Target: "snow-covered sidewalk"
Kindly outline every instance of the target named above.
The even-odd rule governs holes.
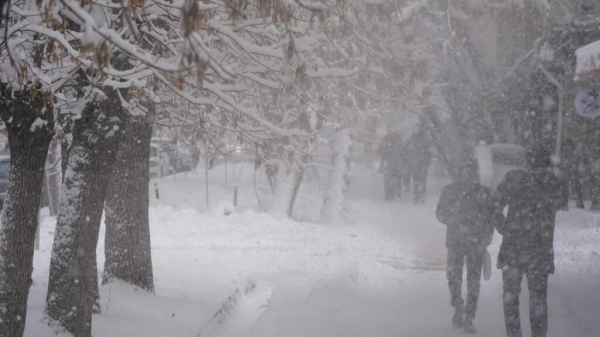
[[[102,286],[102,314],[94,316],[94,337],[121,336],[196,336],[219,308],[224,300],[251,278],[272,290],[270,305],[247,334],[251,336],[413,336],[434,337],[463,335],[450,326],[451,311],[445,276],[444,227],[435,220],[434,210],[438,190],[445,180],[432,178],[427,204],[420,206],[413,206],[409,199],[395,202],[384,202],[381,176],[373,170],[356,166],[348,198],[347,217],[352,222],[344,227],[301,222],[273,217],[259,212],[254,195],[252,170],[241,171],[240,207],[232,213],[226,200],[230,199],[231,181],[225,186],[224,179],[210,180],[211,207],[205,207],[203,173],[157,180],[161,194],[161,200],[152,199],[150,213],[156,295],[151,295],[122,284]],[[600,215],[581,211],[559,213],[556,237],[557,274],[550,278],[550,337],[600,337],[600,322],[597,318],[600,302]],[[35,256],[34,286],[31,291],[26,337],[54,336],[42,319],[54,220],[48,216],[41,225],[41,249]],[[491,281],[483,281],[479,312],[475,324],[481,336],[504,337],[500,273],[494,269]],[[524,329],[528,335],[526,292],[522,296]],[[99,266],[103,265],[103,236],[98,248]],[[500,238],[497,234],[490,251],[495,258]]]

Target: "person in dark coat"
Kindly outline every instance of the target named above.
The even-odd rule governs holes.
[[[408,159],[410,164],[413,182],[413,186],[414,204],[423,204],[426,189],[429,166],[431,165],[432,157],[430,150],[431,145],[426,130],[422,130],[411,138],[407,152],[408,152]]]
[[[404,145],[401,151],[401,172],[402,176],[403,192],[407,193],[411,193],[411,184],[414,172],[414,161],[412,157],[412,149],[413,151],[412,143],[412,139],[409,139]]]
[[[556,212],[568,204],[568,192],[567,185],[561,181],[550,171],[551,155],[549,151],[535,148],[527,150],[526,157],[528,168],[508,172],[494,193],[496,229],[503,237],[497,261],[497,267],[502,270],[503,275],[505,324],[508,337],[522,337],[519,312],[519,298],[523,276],[527,276],[530,306],[531,337],[546,337],[548,323],[547,306],[547,298],[548,276],[555,271],[553,243]],[[508,208],[506,217],[502,214],[506,206]]]
[[[401,188],[402,180],[402,169],[400,164],[402,147],[402,142],[400,136],[396,133],[391,132],[387,134],[383,139],[379,151],[381,156],[380,167],[380,172],[384,174],[385,200],[391,200],[396,197],[400,198],[402,192]]]
[[[447,277],[451,300],[451,305],[456,309],[452,321],[454,328],[461,328],[468,333],[476,333],[472,321],[475,318],[480,290],[480,283],[483,261],[486,247],[491,243],[493,232],[493,226],[490,220],[493,212],[493,205],[491,201],[491,193],[489,189],[478,183],[477,167],[474,162],[469,161],[461,167],[458,181],[444,187],[440,196],[436,212],[437,219],[447,226],[446,235],[446,245],[448,253],[447,264]],[[466,259],[467,289],[466,306],[461,294],[463,275],[463,268]]]

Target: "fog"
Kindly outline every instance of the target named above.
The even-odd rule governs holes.
[[[600,337],[600,142],[600,40],[600,2],[593,0],[299,0],[0,0],[0,310],[0,337],[214,336],[373,336],[440,337],[472,334],[490,337]]]

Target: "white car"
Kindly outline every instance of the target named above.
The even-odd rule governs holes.
[[[489,145],[482,145],[475,147],[475,157],[479,171],[480,183],[485,186],[493,190],[498,186],[504,177],[509,171],[526,168],[525,153],[525,147],[514,144],[491,144]]]

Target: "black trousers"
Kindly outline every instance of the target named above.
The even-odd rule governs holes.
[[[475,317],[477,308],[480,291],[480,283],[483,261],[485,250],[481,245],[475,244],[468,244],[458,245],[448,247],[447,274],[448,284],[451,297],[451,305],[454,307],[463,307],[465,303],[461,295],[463,278],[463,268],[466,261],[467,277],[466,275],[467,287],[467,296],[465,310],[465,317],[472,319]]]
[[[523,276],[526,275],[529,289],[530,322],[532,331],[531,337],[546,337],[548,323],[547,302],[548,274],[544,272],[540,273],[530,268],[507,267],[503,270],[504,298],[504,308],[506,332],[508,337],[522,337],[522,332],[520,323],[519,298]]]
[[[386,200],[390,200],[397,196],[397,197],[401,197],[402,192],[401,188],[402,182],[402,178],[400,174],[395,172],[385,172],[384,174],[385,196]]]
[[[423,202],[426,190],[427,180],[427,174],[428,176],[427,168],[423,169],[425,170],[420,171],[416,171],[413,175],[413,190],[414,198],[416,202]]]
[[[404,186],[404,192],[410,192],[411,188],[411,180],[412,174],[408,173],[403,173],[402,176],[402,182]]]

